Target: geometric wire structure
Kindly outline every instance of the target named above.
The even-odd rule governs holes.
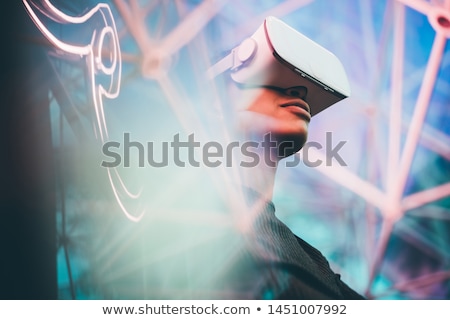
[[[416,150],[419,144],[428,109],[439,71],[442,65],[445,47],[449,35],[449,9],[450,1],[430,3],[423,1],[393,1],[392,8],[388,6],[387,10],[393,10],[393,40],[389,110],[387,114],[388,119],[388,138],[384,189],[377,188],[374,184],[362,179],[344,168],[328,167],[319,168],[324,174],[360,196],[366,201],[378,209],[382,218],[381,229],[373,260],[370,264],[370,272],[365,293],[370,296],[370,290],[385,255],[386,247],[393,232],[395,223],[404,217],[408,211],[449,196],[450,192],[450,183],[446,182],[432,188],[411,194],[405,196],[405,188]],[[408,6],[426,15],[430,23],[436,32],[418,95],[407,130],[404,144],[402,149],[401,142],[403,134],[404,121],[402,111],[404,88],[403,84],[405,77],[404,72],[405,44],[405,11]],[[434,282],[446,281],[449,277],[450,273],[448,269],[410,280],[409,286],[412,290],[424,284],[430,285]],[[436,150],[444,156],[448,151],[448,145]],[[434,130],[435,134],[446,137],[445,133]],[[428,139],[428,144],[437,145],[432,139]],[[395,284],[394,286],[401,287],[406,285]],[[317,154],[323,159],[323,155]]]
[[[295,28],[331,50],[342,60],[349,75],[353,93],[351,97],[331,108],[312,121],[310,139],[326,144],[323,132],[332,132],[334,141],[348,141],[343,148],[347,165],[343,166],[334,162],[311,169],[301,165],[291,168],[280,168],[274,200],[279,216],[296,232],[321,250],[349,284],[371,298],[448,298],[450,294],[450,239],[448,235],[450,212],[450,127],[447,123],[450,117],[450,54],[447,41],[450,36],[450,1],[393,0],[372,2],[362,1],[349,1],[332,4],[323,0],[271,1],[248,1],[243,3],[220,1],[160,1],[114,0],[110,5],[117,25],[123,66],[121,93],[116,100],[105,102],[105,119],[114,131],[121,131],[108,121],[125,114],[113,103],[135,105],[136,113],[127,120],[135,125],[146,107],[152,110],[154,118],[167,116],[168,111],[186,132],[194,130],[204,137],[209,135],[210,111],[195,104],[197,96],[189,91],[201,91],[204,67],[252,33],[266,16],[271,15],[284,19]],[[307,157],[325,162],[330,161],[323,151],[310,148]],[[101,284],[84,279],[84,288],[101,287],[108,288],[108,281],[114,283],[113,277]],[[94,297],[109,297],[109,290],[94,294],[87,289],[79,296]],[[80,271],[87,260],[79,251],[74,263]],[[149,96],[133,97],[134,87],[149,90]],[[129,228],[120,231],[114,243],[119,246]],[[109,260],[111,264],[130,257],[117,255]],[[138,179],[137,191],[150,186]],[[97,265],[83,268],[94,272],[104,269]],[[70,82],[63,78],[67,91],[73,94]],[[116,274],[127,274],[127,268],[119,269]],[[179,185],[168,190],[176,193],[184,180]],[[119,184],[133,182],[125,177]],[[116,250],[111,243],[108,252]],[[297,156],[301,159],[306,155],[300,152]],[[161,104],[166,110],[156,110]],[[146,215],[153,210],[145,208]],[[63,108],[60,98],[57,105]],[[132,259],[139,260],[137,253]],[[73,289],[72,298],[77,295]],[[143,100],[154,101],[147,104]]]

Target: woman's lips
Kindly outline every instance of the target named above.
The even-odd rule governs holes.
[[[293,100],[284,103],[280,105],[281,107],[290,109],[295,113],[300,115],[305,118],[309,121],[311,118],[310,109],[308,104],[302,100]]]

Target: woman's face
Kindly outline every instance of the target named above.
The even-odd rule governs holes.
[[[245,118],[244,122],[247,130],[264,134],[271,133],[279,144],[283,143],[287,149],[280,150],[282,156],[287,156],[296,152],[301,149],[306,141],[308,133],[308,126],[311,118],[309,105],[305,101],[307,93],[306,88],[302,87],[294,87],[286,89],[282,89],[274,87],[258,87],[260,88],[242,89],[252,96],[244,111],[241,115]]]

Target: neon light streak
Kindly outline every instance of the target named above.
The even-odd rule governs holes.
[[[106,4],[100,3],[86,13],[85,15],[76,17],[67,15],[54,6],[49,0],[23,0],[23,3],[28,13],[33,21],[47,39],[57,48],[67,53],[86,58],[89,74],[92,98],[97,122],[97,126],[94,131],[99,134],[99,139],[103,144],[108,138],[108,131],[103,104],[103,98],[114,99],[118,97],[120,90],[121,68],[121,54],[116,26],[110,7]],[[52,20],[63,25],[66,24],[84,25],[92,22],[94,19],[103,21],[103,27],[93,29],[90,43],[84,44],[75,44],[64,42],[54,35],[47,27],[42,18]],[[108,168],[107,171],[112,190],[121,209],[129,220],[136,222],[141,220],[145,212],[145,210],[134,216],[127,208],[123,202],[122,197],[134,200],[138,200],[141,194],[142,188],[138,193],[134,194],[129,191],[117,170]],[[103,59],[103,49],[108,40],[112,46],[110,53],[110,65],[105,65]],[[97,82],[97,75],[109,76],[109,86],[105,87]]]
[[[378,208],[383,209],[386,203],[386,197],[384,193],[370,183],[364,180],[346,168],[338,164],[329,166],[321,165],[314,168],[327,176],[361,197]],[[317,159],[325,163],[326,161],[326,156],[322,153],[312,148],[307,151],[310,157]],[[301,152],[295,155],[301,157]]]
[[[394,13],[395,17],[394,22],[394,47],[391,79],[391,100],[389,122],[388,158],[387,161],[387,178],[386,187],[388,194],[391,194],[395,179],[395,175],[398,170],[400,155],[400,147],[402,115],[403,72],[404,43],[405,31],[405,6],[395,1],[394,6]],[[390,200],[394,201],[397,199],[392,199]]]
[[[398,179],[393,192],[395,191],[394,198],[400,200],[404,189],[415,151],[420,135],[422,127],[424,121],[435,82],[438,70],[440,66],[442,56],[446,41],[444,36],[436,34],[428,64],[422,84],[410,127],[407,136],[400,164]]]
[[[408,6],[419,12],[425,14],[423,15],[428,15],[431,11],[433,7],[433,6],[429,4],[429,2],[421,0],[396,0],[396,1]]]

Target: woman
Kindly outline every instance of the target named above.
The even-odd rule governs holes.
[[[363,297],[347,286],[331,269],[327,261],[320,252],[298,237],[275,216],[275,208],[272,202],[272,196],[277,166],[280,160],[300,150],[307,140],[309,122],[311,118],[310,107],[307,102],[307,88],[300,86],[283,89],[270,86],[254,88],[238,88],[241,104],[246,106],[237,112],[238,123],[237,130],[240,139],[253,142],[253,154],[259,155],[252,165],[238,167],[246,201],[246,207],[243,214],[237,215],[236,222],[244,243],[238,260],[231,265],[229,273],[225,277],[229,292],[236,292],[238,298],[265,299],[363,299]],[[236,157],[241,160],[242,153]]]

